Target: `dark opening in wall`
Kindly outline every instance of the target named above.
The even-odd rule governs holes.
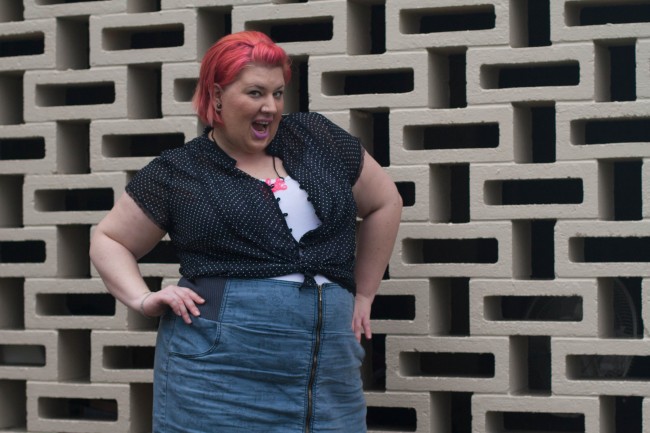
[[[154,361],[154,347],[126,346],[107,346],[103,348],[102,360],[104,368],[115,370],[142,369],[153,369]]]
[[[483,88],[488,89],[499,89],[529,87],[575,86],[579,84],[580,80],[580,68],[577,62],[570,61],[562,63],[551,63],[532,65],[515,66],[513,65],[485,65],[481,67],[482,83]]]
[[[588,121],[573,121],[572,125],[578,133],[584,130],[584,142],[579,144],[598,144],[621,143],[650,142],[650,118],[637,118],[635,119],[616,119],[610,120],[600,119]]]
[[[453,149],[478,148],[495,148],[499,146],[500,130],[498,123],[469,123],[465,124],[441,125],[408,126],[404,128],[405,141],[404,145],[409,150],[430,150]]]
[[[57,173],[62,174],[85,174],[90,173],[90,157],[89,153],[90,145],[90,121],[61,121],[56,123],[56,154],[60,156],[64,155],[66,156],[57,158]]]
[[[390,72],[361,71],[345,73],[346,72],[331,72],[323,74],[323,89],[328,96],[347,95],[374,94],[403,93],[407,93],[413,91],[414,87],[414,74],[412,69],[407,70],[394,70]]]
[[[46,258],[45,242],[43,241],[0,241],[0,263],[44,263]]]
[[[108,421],[117,421],[118,417],[118,410],[117,401],[112,399],[92,399],[70,398],[40,397],[38,400],[38,412],[41,418],[45,419],[62,420]]]
[[[421,263],[496,263],[498,260],[498,243],[496,239],[490,238],[477,238],[475,239],[406,239],[403,241],[404,245],[404,254],[406,262],[414,264]]]
[[[537,393],[550,393],[551,389],[551,348],[550,337],[546,336],[532,336],[527,337],[528,343],[527,370],[528,390]]]
[[[16,75],[9,73],[0,74],[0,125],[17,124],[24,124],[23,111],[24,104],[23,89],[23,74]]]
[[[550,24],[550,0],[526,0],[528,11],[527,17],[528,37],[528,47],[548,46],[551,45],[550,32],[551,25]]]
[[[0,39],[0,57],[26,56],[44,54],[44,33],[37,33],[30,35],[21,35],[10,37]]]
[[[613,0],[607,4],[595,5],[582,2],[567,2],[566,7],[566,13],[568,25],[580,26],[638,23],[650,22],[650,5],[646,4],[617,4],[619,1]]]
[[[56,45],[59,47],[74,47],[74,49],[56,49],[56,62],[58,70],[66,70],[70,69],[79,70],[90,68],[89,51],[89,16],[79,17],[58,17],[56,23]]]
[[[4,0],[1,8],[0,9],[0,22],[22,21],[24,18],[23,12],[24,12],[23,0]]]
[[[257,23],[252,27],[249,22],[247,28],[263,31],[269,35],[275,42],[280,43],[305,42],[314,41],[327,41],[332,39],[333,35],[333,17],[327,17],[305,18],[297,20],[281,22],[265,22]]]
[[[449,298],[451,315],[450,317],[448,334],[456,336],[470,336],[469,291],[469,278],[451,278],[449,281]]]
[[[370,15],[371,19],[370,28],[370,42],[371,42],[369,54],[383,54],[386,50],[386,18],[385,3],[375,4],[370,6]]]
[[[403,207],[410,207],[414,205],[416,201],[416,190],[414,182],[396,182],[396,186],[401,197],[403,202]]]
[[[66,106],[91,105],[108,104],[115,102],[115,84],[110,83],[65,84],[61,85],[55,84],[37,85],[36,92],[36,97],[37,105],[43,107]]]
[[[25,301],[24,286],[24,278],[0,278],[0,329],[25,329],[24,320],[24,305]],[[2,397],[2,381],[0,381],[0,400]]]
[[[486,181],[484,187],[486,191],[485,198],[488,205],[535,205],[558,204],[577,204],[583,202],[583,184],[582,179],[540,179],[498,180]]]
[[[102,155],[109,157],[139,157],[158,156],[162,152],[166,150],[182,146],[185,140],[185,135],[182,133],[161,133],[159,134],[144,134],[122,135],[108,135],[103,137]]]
[[[609,46],[610,60],[610,101],[632,101],[636,100],[636,49],[635,45],[628,45],[624,46]]]
[[[178,259],[176,254],[176,250],[174,246],[171,241],[164,240],[158,243],[152,250],[139,260],[139,263],[178,263]]]
[[[585,433],[585,419],[584,414],[578,413],[563,413],[523,412],[488,412],[487,417],[489,424],[504,426],[499,431],[503,433],[512,432],[524,432],[543,431],[549,433],[555,432],[572,433]]]
[[[390,431],[413,432],[417,431],[417,414],[415,409],[403,407],[390,407],[382,406],[378,407],[368,406],[367,408],[366,421],[368,429],[375,431]]]
[[[385,0],[349,0],[346,4],[348,10],[347,41],[347,52],[351,55],[364,55],[381,54],[386,51],[386,21]]]
[[[421,34],[447,32],[479,30],[491,29],[495,27],[496,17],[493,5],[483,5],[474,7],[441,8],[433,9],[405,9],[401,11],[400,22],[401,20],[401,32],[407,34]]]
[[[531,279],[555,279],[554,258],[554,229],[556,222],[555,220],[532,220],[530,223],[531,248],[530,253],[531,261],[530,266],[531,270],[530,275]]]
[[[593,355],[567,355],[567,377],[571,380],[589,380],[618,379],[647,381],[650,377],[650,356],[624,355],[603,355],[595,354]],[[635,369],[629,368],[633,365],[637,365]]]
[[[451,54],[448,56],[449,70],[449,108],[463,108],[467,106],[466,89],[466,52],[464,51],[461,53]]]
[[[612,163],[613,169],[613,192],[614,220],[619,221],[643,220],[643,216],[642,212],[643,208],[643,202],[642,161],[617,161]]]
[[[495,369],[495,361],[494,354],[490,353],[464,353],[460,352],[456,353],[434,352],[401,352],[399,356],[400,373],[404,376],[409,377],[419,376],[426,377],[462,377],[487,378],[494,377]]]
[[[112,188],[90,188],[88,189],[36,190],[35,192],[35,206],[36,210],[43,212],[78,211],[91,211],[110,210],[114,203],[114,193]]]
[[[27,137],[23,138],[0,138],[0,160],[20,160],[43,159],[45,156],[45,141],[43,137]]]
[[[382,167],[386,167],[390,166],[390,149],[389,126],[389,112],[373,112],[370,113],[372,120],[372,149],[371,153],[373,157]]]
[[[453,427],[452,433],[472,433],[472,407],[471,403],[472,395],[471,393],[453,392],[449,394],[450,412],[449,417],[451,420]]]
[[[103,293],[79,293],[53,294],[41,293],[36,296],[36,311],[38,315],[43,316],[114,316],[116,309],[116,303],[115,299],[112,295]]]
[[[531,132],[532,156],[532,163],[550,163],[556,161],[556,111],[555,106],[536,106],[530,108]]]
[[[190,102],[194,94],[195,89],[197,85],[197,79],[189,78],[183,78],[174,80],[173,86],[174,100],[178,102]]]
[[[598,263],[596,262],[616,263],[623,262],[650,262],[650,237],[596,237],[574,238],[570,239],[570,251],[574,251],[578,253],[582,251],[583,260],[572,260],[575,262]]]
[[[643,397],[629,396],[615,396],[615,432],[636,433],[642,433],[643,421]]]
[[[543,321],[578,322],[583,319],[583,301],[581,296],[535,296],[529,295],[527,296],[490,296],[485,298],[485,307],[486,315],[489,320],[518,321]]]
[[[362,370],[363,387],[365,391],[386,392],[386,334],[373,334],[372,338],[369,340],[362,337],[361,343],[366,353]]]
[[[468,223],[470,218],[469,193],[469,164],[452,164],[450,165],[431,165],[430,178],[431,191],[430,198],[430,210],[431,220],[435,222],[462,223]]]
[[[22,345],[0,344],[0,366],[23,367],[42,367],[46,365],[46,356],[45,347],[42,345]]]
[[[105,49],[112,51],[139,49],[161,48],[178,47],[184,45],[184,28],[182,24],[165,25],[153,26],[145,28],[132,28],[104,29],[103,34],[103,44]]]
[[[620,339],[644,339],[644,323],[642,311],[643,305],[643,298],[642,277],[615,277],[613,278],[599,278],[598,283],[598,299],[600,304],[606,306],[601,309],[599,320],[599,334],[601,338]],[[630,360],[631,368],[635,367]]]
[[[128,102],[128,116],[132,119],[157,119],[162,118],[162,74],[160,65],[148,65],[136,66],[130,65],[127,71],[129,88],[134,90],[128,92],[127,96]]]
[[[376,320],[415,320],[415,297],[411,295],[384,295],[378,294],[374,300],[371,313],[371,319]]]

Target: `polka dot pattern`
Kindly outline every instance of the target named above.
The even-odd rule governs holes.
[[[364,151],[359,140],[317,113],[296,113],[283,116],[277,134],[267,148],[268,153],[281,159],[286,171],[306,192],[322,224],[306,233],[298,240],[294,239],[270,186],[235,167],[236,162],[208,138],[209,129],[180,148],[165,151],[136,174],[126,187],[126,191],[158,226],[167,231],[179,257],[181,274],[188,279],[204,276],[218,276],[242,278],[266,278],[296,273],[305,274],[305,285],[315,285],[313,275],[321,274],[355,293],[354,269],[356,206],[351,190],[361,171]]]

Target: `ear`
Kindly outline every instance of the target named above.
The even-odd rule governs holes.
[[[214,85],[214,101],[215,107],[218,102],[221,102],[221,96],[223,92],[221,86],[216,83]]]

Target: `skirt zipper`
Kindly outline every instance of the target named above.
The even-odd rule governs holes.
[[[313,390],[318,362],[318,358],[321,341],[321,331],[323,318],[322,305],[322,284],[318,284],[318,313],[316,331],[316,337],[308,386],[308,403],[305,428],[304,433],[310,433],[310,425],[312,417],[313,407]]]

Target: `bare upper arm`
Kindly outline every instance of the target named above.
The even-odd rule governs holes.
[[[353,188],[354,197],[357,204],[358,212],[358,216],[363,218],[378,209],[384,206],[390,205],[396,202],[401,202],[401,198],[393,180],[368,152],[364,152],[364,157],[363,168],[359,177]]]
[[[151,220],[131,197],[127,193],[123,193],[107,216],[100,222],[94,232],[93,237],[98,236],[106,236],[122,245],[127,249],[138,259],[153,249],[160,240],[166,233]]]

